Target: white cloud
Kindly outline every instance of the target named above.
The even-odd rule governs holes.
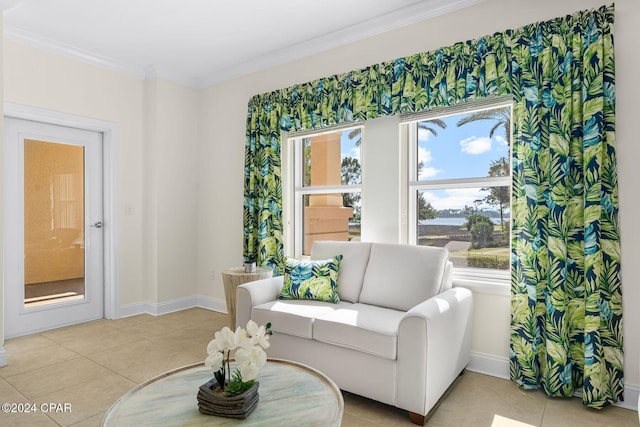
[[[431,135],[431,132],[426,129],[419,127],[418,128],[418,141],[421,142],[427,142],[429,139]]]
[[[343,159],[347,157],[350,157],[360,161],[360,155],[361,151],[359,147],[354,146],[351,150],[344,152],[341,153],[341,159]]]
[[[421,162],[423,166],[419,172],[419,180],[432,178],[443,171],[427,165],[434,160],[430,151],[422,147],[418,147],[418,162]]]
[[[491,138],[485,137],[477,137],[473,136],[468,138],[467,138],[460,141],[461,150],[465,153],[474,155],[481,154],[487,152],[491,150],[492,142]]]
[[[439,210],[446,209],[462,209],[466,206],[475,206],[473,201],[483,199],[488,195],[477,188],[467,188],[465,189],[455,189],[443,190],[435,192],[423,192],[425,200],[429,201],[434,208]],[[486,205],[484,203],[478,206],[481,208]]]
[[[441,170],[431,167],[423,167],[420,171],[419,176],[419,180],[429,179],[435,177],[439,172],[440,174]]]
[[[495,135],[495,140],[500,144],[505,146],[508,145],[506,140],[503,136],[497,135],[496,137]]]
[[[418,147],[418,160],[419,162],[423,162],[425,165],[432,161],[433,159],[432,155],[430,151],[422,147]]]

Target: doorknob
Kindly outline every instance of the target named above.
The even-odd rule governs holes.
[[[102,221],[98,221],[96,222],[92,225],[89,226],[97,228],[101,228],[103,227],[103,223]]]

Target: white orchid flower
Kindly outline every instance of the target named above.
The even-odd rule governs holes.
[[[219,371],[222,367],[224,361],[223,354],[219,352],[215,352],[217,353],[211,354],[205,359],[205,366],[209,367],[213,372],[215,372]]]
[[[207,346],[207,353],[211,355],[212,354],[222,351],[221,348],[221,341],[215,338],[211,340]]]
[[[239,327],[234,331],[227,327],[215,333],[215,338],[208,343],[207,350],[209,355],[205,360],[205,365],[213,371],[217,381],[219,381],[222,389],[238,380],[243,384],[254,380],[257,376],[260,369],[266,364],[267,356],[264,350],[269,347],[270,323],[265,326],[258,326],[255,322],[250,320],[247,325],[246,329]],[[235,370],[240,376],[232,378],[229,362],[233,350],[235,350],[235,358],[238,364]]]
[[[229,327],[224,327],[222,330],[215,333],[215,339],[210,342],[207,348],[208,353],[211,354],[214,349],[214,346],[217,347],[217,351],[227,351],[235,349],[237,345],[237,333],[232,332]]]
[[[247,332],[251,338],[251,345],[259,345],[264,349],[269,348],[270,344],[268,340],[269,337],[266,333],[266,329],[264,325],[258,326],[253,320],[249,320],[247,324]]]
[[[260,328],[259,327],[256,322],[252,321],[254,320],[249,320],[247,324],[247,325],[246,329],[249,334],[249,335],[253,336],[257,335],[258,332]],[[264,326],[263,329],[264,331]]]
[[[235,356],[238,363],[238,368],[244,382],[254,380],[257,376],[259,369],[265,365],[267,360],[267,356],[263,349],[257,345],[249,349],[243,348],[238,349]]]
[[[237,344],[238,348],[246,348],[246,349],[250,348],[253,344],[251,339],[249,335],[246,330],[238,328],[240,329],[236,332],[237,336]]]

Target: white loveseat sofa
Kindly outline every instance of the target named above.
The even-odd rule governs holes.
[[[283,276],[250,282],[237,288],[237,325],[245,325],[250,318],[260,324],[272,323],[271,345],[267,352],[269,357],[293,360],[313,367],[328,375],[343,390],[407,410],[414,424],[424,424],[428,413],[469,362],[471,334],[472,294],[465,288],[452,288],[452,266],[446,249],[420,246],[355,242],[318,241],[313,245],[311,260],[327,259],[339,254],[343,255],[338,276],[339,304],[309,300],[281,300],[277,298],[283,284]]]

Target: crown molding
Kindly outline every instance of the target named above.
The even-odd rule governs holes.
[[[141,79],[145,77],[144,69],[121,62],[108,57],[48,38],[15,27],[8,25],[4,25],[4,37],[9,40],[17,42],[33,47],[69,58],[77,60]]]
[[[211,73],[202,79],[202,87],[207,87],[229,80],[283,64],[351,43],[410,25],[481,3],[487,0],[434,0],[432,1],[424,1],[362,22],[344,29],[337,31],[266,54],[243,63],[220,69]]]
[[[127,75],[143,80],[150,78],[161,78],[189,88],[198,89],[203,87],[201,80],[191,78],[173,73],[169,71],[153,65],[145,67],[141,67],[126,63],[86,50],[29,32],[6,24],[3,32],[5,39],[9,40],[40,49],[51,53],[97,66],[108,70]]]
[[[485,2],[487,0],[432,0],[419,2],[407,7],[364,21],[352,26],[254,58],[248,61],[205,73],[198,78],[181,75],[170,70],[153,64],[143,67],[126,63],[74,46],[8,25],[4,25],[4,38],[69,58],[77,60],[143,80],[150,78],[161,78],[189,88],[200,89],[290,62],[344,45],[442,15],[477,4]],[[3,11],[16,6],[25,0],[0,0],[0,7]]]

